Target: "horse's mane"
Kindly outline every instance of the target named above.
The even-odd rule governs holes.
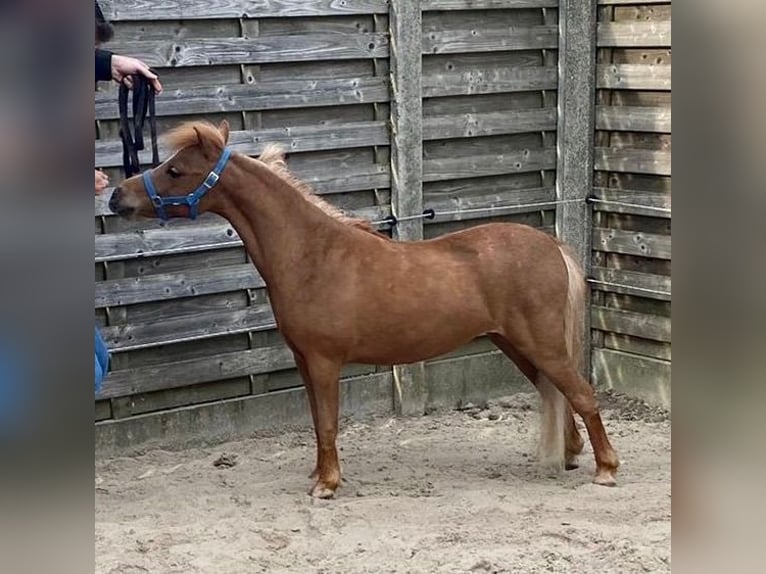
[[[374,229],[371,223],[365,219],[350,217],[337,208],[314,193],[308,184],[294,176],[288,169],[285,159],[285,153],[283,148],[277,144],[268,144],[258,158],[264,164],[273,172],[300,192],[306,200],[322,210],[326,214],[343,223],[386,238],[388,237]],[[184,148],[199,144],[202,138],[223,150],[227,142],[225,136],[218,127],[208,122],[195,121],[182,124],[164,135],[163,140],[170,148],[177,151]]]

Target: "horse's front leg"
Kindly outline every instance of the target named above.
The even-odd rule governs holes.
[[[316,482],[310,492],[311,496],[319,498],[332,498],[340,483],[341,475],[336,445],[338,429],[339,405],[339,377],[342,364],[324,357],[304,355],[303,359],[305,371],[308,378],[313,396],[313,408],[315,431],[317,439],[317,465],[315,473]]]
[[[311,381],[306,363],[301,354],[294,350],[293,352],[296,364],[304,384],[308,399],[317,441],[318,443],[318,424],[316,410],[316,402],[313,385]],[[316,465],[308,478],[316,479],[319,475],[319,456],[317,455]]]

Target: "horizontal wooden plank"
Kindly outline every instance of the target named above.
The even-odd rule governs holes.
[[[666,301],[671,301],[672,278],[668,276],[618,269],[593,266],[591,270],[591,278],[590,282],[594,290],[631,295]]]
[[[546,131],[556,131],[557,111],[554,107],[535,109],[449,115],[434,116],[423,118],[423,136],[425,140],[471,137]]]
[[[431,224],[458,221],[465,221],[517,214],[537,212],[547,209],[555,209],[556,205],[555,188],[551,187],[520,190],[501,196],[494,194],[478,195],[464,198],[456,197],[428,198],[425,202],[424,208],[435,210],[435,217],[426,223]]]
[[[204,313],[188,316],[168,318],[159,323],[129,324],[104,327],[101,332],[107,345],[112,352],[122,352],[155,346],[207,339],[223,335],[275,329],[276,325],[270,306],[265,304],[232,311]]]
[[[597,306],[592,306],[591,311],[591,328],[606,331],[628,335],[663,342],[671,342],[671,318]]]
[[[307,428],[311,425],[310,411],[304,388],[297,388],[176,409],[97,423],[95,430],[96,457],[131,455],[149,448],[177,449],[204,445],[253,436],[254,432],[297,425]],[[340,410],[344,417],[353,416],[387,415],[393,413],[393,377],[391,371],[342,379],[340,383]]]
[[[465,30],[454,30],[432,31],[424,35],[422,46],[423,54],[440,54],[523,50],[558,49],[558,26],[533,26],[528,27],[494,29],[492,28]]]
[[[631,5],[654,4],[671,4],[671,0],[598,0],[598,5]]]
[[[181,387],[213,381],[218,381],[242,376],[262,374],[295,367],[292,352],[284,345],[253,349],[150,366],[112,372],[105,378],[102,390],[96,397],[101,398],[110,398]]]
[[[297,108],[385,102],[389,100],[389,84],[385,77],[362,77],[350,79],[321,79],[260,82],[241,85],[224,85],[196,88],[181,88],[165,91],[156,99],[156,115],[161,116],[177,116],[182,115]],[[97,120],[118,119],[119,115],[116,95],[109,93],[98,93],[95,102],[95,116]]]
[[[595,124],[597,130],[627,131],[636,132],[671,133],[671,116],[672,112],[670,107],[608,106],[597,106]]]
[[[655,150],[623,148],[609,148],[597,147],[594,151],[594,170],[656,175],[671,175],[672,156],[671,152]]]
[[[660,47],[671,46],[671,21],[632,21],[622,22],[599,22],[597,26],[597,44],[598,48],[615,47],[627,48],[632,47]]]
[[[556,150],[552,148],[541,148],[503,154],[430,159],[426,158],[423,164],[423,177],[426,182],[525,172],[555,169],[556,165]]]
[[[667,409],[671,409],[671,362],[659,360],[607,349],[593,349],[592,357],[593,382],[596,387],[613,389],[645,400],[651,404],[657,405]]]
[[[671,195],[652,192],[605,188],[598,187],[593,189],[593,206],[596,211],[619,213],[665,218],[671,218]]]
[[[423,96],[428,98],[450,96],[544,90],[555,90],[558,85],[557,67],[552,66],[533,66],[535,67],[477,69],[465,72],[447,72],[435,74],[424,74],[423,79],[422,92]]]
[[[603,335],[603,347],[647,357],[669,361],[672,359],[672,344],[618,334],[606,332],[601,332]]]
[[[114,21],[149,20],[181,20],[231,18],[273,18],[296,17],[331,16],[362,14],[388,14],[388,2],[384,0],[202,0],[165,0],[161,3],[144,0],[121,0],[117,2],[109,2],[102,6],[106,19]]]
[[[558,7],[560,0],[421,0],[421,9],[424,11],[444,11],[467,10],[504,9],[520,9],[551,8]]]
[[[95,261],[107,261],[140,257],[147,257],[180,252],[194,252],[227,247],[242,246],[241,241],[231,225],[230,224],[199,225],[176,228],[172,230],[156,229],[130,233],[119,233],[95,236]]]
[[[371,121],[342,124],[335,124],[264,129],[252,131],[234,131],[230,133],[229,146],[232,151],[249,155],[259,155],[269,143],[281,144],[290,153],[308,151],[329,150],[384,145],[389,144],[389,133],[387,121]],[[96,167],[117,167],[122,165],[122,143],[118,140],[100,140],[95,143],[95,159]],[[151,150],[145,150],[138,155],[142,163],[151,164]],[[160,144],[160,160],[162,161],[171,155],[171,151],[165,145]]]
[[[246,289],[253,289],[265,286],[263,281],[251,263],[197,270],[193,269],[179,273],[167,273],[96,282],[95,287],[95,307],[119,306],[152,301],[159,301]]]
[[[387,58],[389,50],[387,33],[340,33],[326,32],[279,36],[260,36],[256,38],[198,39],[176,39],[164,41],[125,41],[115,40],[110,43],[110,49],[116,53],[130,54],[151,66],[160,67],[206,66],[228,64],[256,64],[353,59]]]
[[[618,64],[599,64],[597,68],[596,87],[600,89],[641,90],[671,90],[672,65]]]
[[[593,232],[593,249],[598,251],[611,252],[669,260],[671,259],[671,236],[613,229],[595,228]]]

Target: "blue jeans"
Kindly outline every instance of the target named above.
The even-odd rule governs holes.
[[[109,353],[105,343],[97,327],[95,330],[95,392],[100,392],[102,381],[108,370],[109,364]]]

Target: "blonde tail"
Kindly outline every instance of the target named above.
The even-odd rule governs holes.
[[[567,418],[570,414],[568,400],[548,378],[540,374],[537,381],[537,386],[542,398],[541,432],[540,436],[539,457],[542,466],[547,472],[559,473],[565,468],[566,448],[565,434]],[[581,327],[583,323],[586,297],[586,284],[580,267],[567,247],[559,243],[559,248],[565,263],[568,275],[568,285],[564,324],[567,353],[575,365],[578,372],[582,373],[583,357],[583,345]]]

